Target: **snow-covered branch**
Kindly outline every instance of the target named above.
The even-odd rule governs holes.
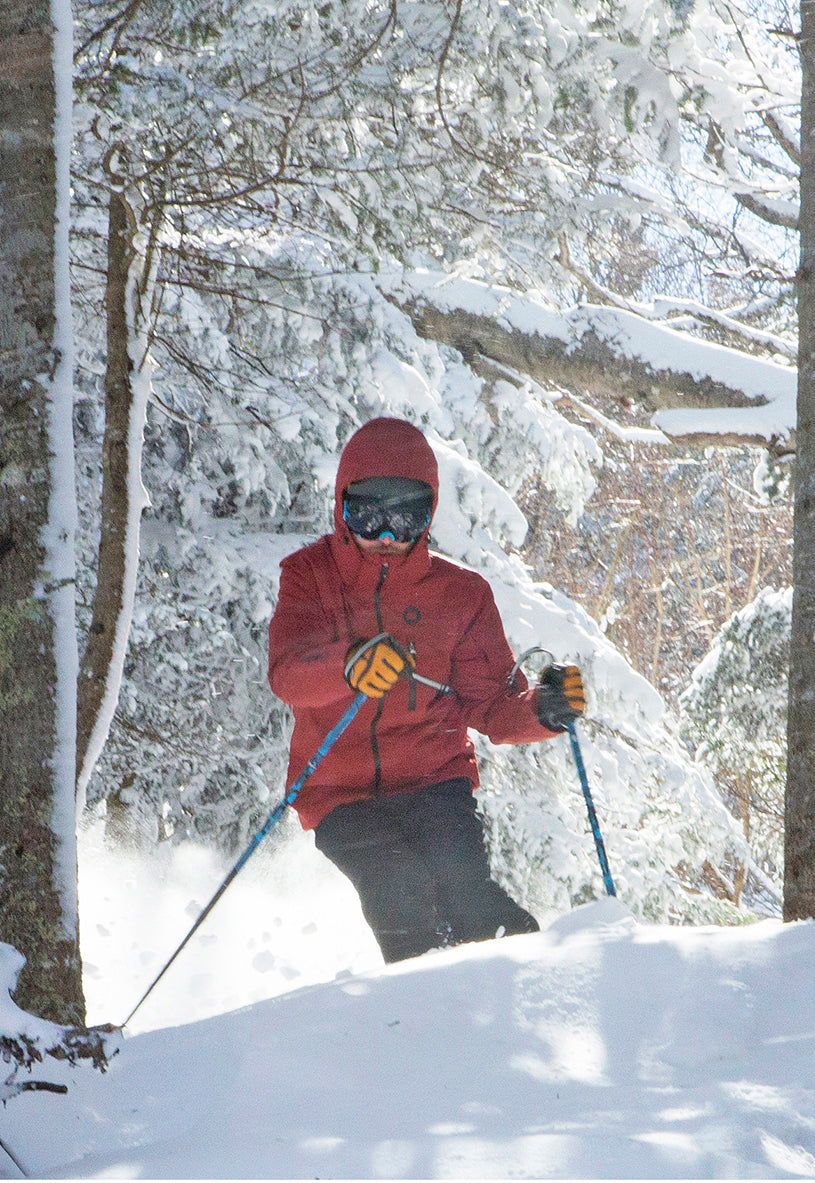
[[[468,361],[482,356],[524,373],[544,384],[555,382],[570,389],[579,384],[598,387],[641,404],[654,413],[652,425],[671,437],[790,444],[795,424],[796,373],[794,369],[684,334],[621,308],[586,304],[560,312],[511,290],[425,271],[405,271],[383,276],[380,283],[391,299],[408,313],[420,335],[457,348]]]

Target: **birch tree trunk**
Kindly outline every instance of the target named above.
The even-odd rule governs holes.
[[[64,7],[61,48],[67,48],[68,65],[57,87],[53,12],[48,0],[6,0],[0,9],[0,330],[0,940],[16,947],[27,959],[14,999],[21,1008],[65,1025],[82,1025],[84,1014],[78,939],[74,794],[76,643],[73,609],[73,447],[71,417],[71,363],[67,257],[68,165],[57,143],[67,144],[64,83],[68,86],[67,117],[70,121],[70,9]],[[61,119],[61,141],[55,135],[55,119]]]
[[[799,333],[796,468],[794,519],[793,596],[788,719],[788,766],[785,811],[784,919],[788,920],[815,917],[815,0],[802,0],[800,45],[802,74],[800,208],[800,259],[797,283]]]

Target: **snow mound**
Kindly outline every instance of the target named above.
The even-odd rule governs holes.
[[[413,961],[307,988],[221,1016],[127,1038],[107,1075],[58,1067],[70,1088],[68,1097],[28,1094],[6,1107],[2,1135],[32,1174],[76,1178],[627,1178],[798,1177],[815,1175],[815,1067],[815,999],[811,987],[815,925],[768,922],[736,929],[651,927],[635,923],[616,900],[602,900],[559,918],[544,932],[429,954]]]
[[[629,909],[615,897],[608,897],[588,904],[579,906],[570,912],[560,916],[549,924],[546,929],[547,937],[564,939],[574,934],[583,932],[596,933],[598,929],[612,926],[611,933],[620,932],[624,929],[630,930],[638,924]]]

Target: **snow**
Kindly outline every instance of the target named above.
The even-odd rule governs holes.
[[[361,921],[306,858],[301,879],[316,925],[322,924],[323,979],[260,1001],[233,998],[230,1012],[201,1018],[199,992],[179,961],[149,1004],[152,1028],[126,1034],[106,1074],[47,1061],[33,1070],[35,1078],[68,1084],[67,1096],[28,1092],[10,1102],[1,1116],[0,1137],[31,1176],[73,1178],[795,1178],[815,1176],[812,959],[815,954],[815,924],[768,921],[738,928],[681,928],[639,925],[616,899],[602,899],[550,919],[542,933],[437,952],[388,968],[371,952],[343,963],[336,954],[345,939],[352,954]],[[236,882],[232,908],[210,917],[208,992],[233,990],[232,951],[287,908],[256,879]],[[282,961],[305,959],[301,946],[318,939],[278,925],[273,954]],[[158,885],[143,879],[144,951],[161,943],[146,924]],[[127,1005],[125,973],[110,979],[119,1009]],[[205,937],[183,954],[193,962],[208,955]],[[108,890],[134,898],[133,886],[107,879]],[[0,1154],[0,1177],[20,1177],[9,1159]],[[133,950],[128,992],[137,988],[138,958]],[[87,935],[97,906],[88,899],[83,916]],[[116,1019],[113,997],[107,996],[107,1019]],[[8,980],[11,964],[0,957],[0,970]],[[323,939],[344,912],[334,939]]]
[[[36,1077],[68,1083],[69,1095],[24,1094],[5,1107],[0,1135],[31,1173],[67,1177],[582,1177],[739,1174],[805,1173],[815,1148],[807,1121],[810,1002],[790,995],[811,962],[812,929],[766,924],[740,929],[646,927],[613,900],[565,913],[566,903],[600,876],[567,744],[554,741],[540,754],[484,750],[484,806],[497,832],[502,871],[529,879],[543,934],[428,955],[411,964],[385,969],[350,888],[288,814],[135,1016],[108,1074],[43,1061]],[[436,528],[438,547],[488,577],[515,653],[544,639],[559,659],[576,659],[590,676],[591,716],[580,736],[616,884],[632,910],[655,896],[663,916],[680,893],[671,872],[700,833],[706,858],[726,832],[724,808],[661,723],[665,704],[577,604],[533,575],[500,541],[521,542],[526,526],[513,486],[526,472],[522,436],[555,467],[560,452],[576,502],[588,494],[589,439],[555,426],[552,405],[531,385],[517,396],[499,384],[487,424],[478,386],[459,365],[444,371],[435,347],[415,344],[401,321],[400,351],[376,350],[370,366],[396,406],[418,406],[439,459],[446,508]],[[212,849],[163,842],[150,855],[113,853],[102,843],[100,821],[81,835],[80,884],[82,945],[90,1023],[121,1022],[185,935],[229,870]],[[203,610],[215,604],[211,628],[227,630],[220,606],[242,598],[251,622],[263,625],[270,612],[280,558],[307,538],[213,516],[207,469],[192,464],[186,494],[200,563],[186,595]],[[157,673],[194,664],[195,650],[187,636],[178,651],[163,645],[147,615],[161,608],[146,596],[136,606],[132,642],[146,647]],[[326,435],[310,446],[307,471],[330,487],[336,462],[334,410],[328,411]],[[145,552],[193,547],[190,537],[156,515],[144,531]],[[218,662],[220,633],[207,631],[204,650],[207,685]],[[256,754],[255,772],[268,793],[278,765]],[[168,688],[175,726],[185,727],[184,694]],[[487,453],[494,413],[506,431],[507,443]],[[261,669],[245,702],[266,701]],[[253,486],[253,453],[233,469]],[[375,308],[394,335],[398,312]],[[241,804],[225,792],[225,808],[237,814]],[[282,729],[268,749],[280,760]]]
[[[486,387],[451,351],[422,340],[380,293],[395,285],[442,307],[467,309],[521,332],[559,338],[568,350],[592,334],[620,356],[743,391],[748,407],[664,412],[647,427],[621,427],[584,404],[580,409],[620,441],[654,444],[674,435],[719,432],[784,438],[794,425],[795,370],[675,331],[701,311],[691,300],[662,299],[636,310],[585,304],[563,309],[462,275],[507,274],[461,245],[461,277],[420,270],[342,275],[338,234],[360,230],[354,201],[389,206],[412,233],[401,184],[397,191],[320,191],[335,215],[313,238],[262,241],[242,226],[237,259],[255,272],[264,300],[234,328],[213,303],[191,294],[164,293],[165,334],[179,323],[201,366],[219,377],[205,401],[163,357],[163,407],[187,434],[155,430],[144,464],[157,504],[139,557],[140,457],[150,373],[135,326],[129,574],[106,701],[87,771],[104,743],[120,683],[122,713],[132,720],[218,746],[221,731],[238,733],[231,760],[194,763],[187,752],[144,738],[137,757],[114,736],[96,805],[125,766],[143,779],[130,793],[161,812],[163,838],[197,809],[210,773],[231,822],[272,793],[283,764],[287,721],[281,709],[270,722],[257,639],[272,609],[280,557],[305,541],[285,514],[303,485],[304,527],[319,534],[341,440],[356,423],[376,413],[405,414],[421,422],[439,458],[445,508],[434,533],[440,549],[486,574],[516,653],[542,640],[586,671],[591,711],[581,740],[621,901],[603,899],[568,912],[566,903],[597,886],[596,859],[567,745],[554,742],[539,752],[479,749],[498,870],[526,881],[543,933],[449,951],[385,969],[352,890],[287,815],[135,1016],[107,1075],[45,1059],[32,1075],[68,1085],[69,1093],[13,1096],[0,1115],[0,1137],[32,1174],[62,1177],[626,1177],[815,1176],[811,1043],[815,1033],[811,972],[815,928],[772,921],[736,928],[648,926],[637,915],[677,915],[677,865],[697,867],[727,845],[729,820],[711,782],[674,740],[660,695],[631,668],[584,611],[502,548],[522,545],[528,525],[515,499],[525,480],[541,480],[574,521],[594,488],[590,468],[603,460],[593,436],[556,413],[557,394],[515,373]],[[90,1022],[120,1022],[187,932],[229,869],[215,850],[189,843],[113,853],[86,812],[80,837],[82,947]],[[553,117],[554,83],[581,76],[570,62],[586,38],[598,75],[588,88],[600,135],[615,128],[611,74],[636,82],[638,107],[656,98],[653,124],[668,145],[676,90],[630,49],[596,38],[594,4],[579,13],[559,4],[544,14],[549,69],[519,53],[517,74],[502,69],[503,106],[487,104],[475,26],[463,58],[461,110],[484,126],[497,110],[509,136],[533,93],[539,134]],[[67,0],[52,0],[59,92],[58,322],[64,361],[54,381],[55,441],[70,437],[70,293],[67,282],[71,13]],[[70,541],[74,528],[73,474],[66,463],[52,474],[60,525],[47,539],[55,555],[49,583],[62,578],[62,813],[54,828],[73,839],[71,733],[76,657]],[[154,86],[122,89],[121,105],[92,113],[101,143],[120,113],[149,158],[161,70]],[[588,210],[555,152],[542,157],[548,217],[574,232]],[[58,1029],[18,1010],[0,988],[0,1034],[50,1047]],[[724,67],[712,62],[708,99],[731,136],[744,117]],[[348,149],[343,122],[320,112],[303,169]],[[626,34],[654,43],[666,17],[661,6],[630,0],[619,21]],[[168,76],[182,82],[164,117],[197,136],[193,93],[206,71],[183,78],[168,61]],[[138,560],[146,580],[135,606],[130,653],[154,674],[154,683],[122,670]],[[607,185],[664,204],[644,175],[616,176],[624,155],[610,159]],[[405,169],[417,205],[435,209],[433,171]],[[275,363],[275,372],[247,374],[233,355],[232,338]],[[497,4],[461,17],[500,32],[514,6]],[[99,374],[101,356],[86,325],[76,373]],[[160,686],[168,716],[137,716],[134,703]],[[20,955],[0,944],[0,979],[13,989]],[[225,27],[213,64],[232,58],[240,26]],[[478,205],[479,163],[458,184]],[[722,24],[699,15],[711,51]],[[754,331],[753,341],[784,354],[784,341]],[[295,281],[335,272],[336,288]],[[84,174],[93,178],[93,151],[80,142]],[[674,70],[692,46],[672,41]],[[230,110],[220,93],[200,110]],[[218,139],[227,147],[230,121],[220,117]],[[0,1149],[0,1176],[17,1172]],[[120,66],[144,67],[123,49]],[[408,20],[427,22],[421,4]]]
[[[57,1025],[28,1014],[17,1007],[12,1000],[7,990],[0,990],[0,1033],[16,1038],[20,1037],[45,1046],[53,1046],[58,1042],[61,1030]],[[9,945],[0,943],[0,979],[10,988],[17,978],[25,962],[23,956]]]

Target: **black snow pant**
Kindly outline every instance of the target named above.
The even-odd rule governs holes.
[[[410,793],[377,797],[336,807],[316,826],[315,839],[317,847],[350,879],[360,898],[363,914],[373,931],[386,962],[391,963],[419,955],[429,949],[539,930],[538,923],[491,878],[483,831],[469,780],[459,777]]]

